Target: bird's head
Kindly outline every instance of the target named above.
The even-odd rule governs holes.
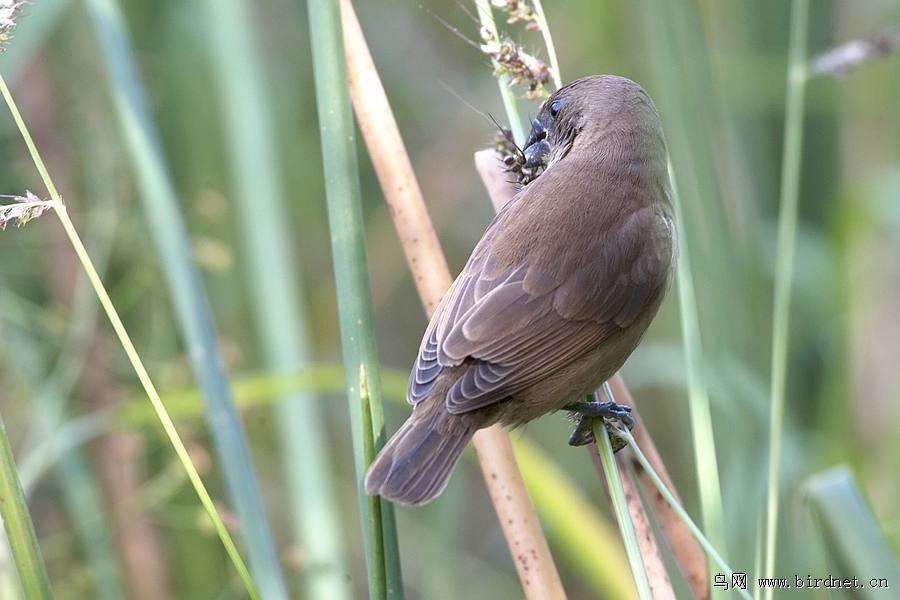
[[[532,128],[523,147],[524,167],[534,172],[545,170],[564,158],[577,146],[579,156],[592,160],[610,147],[625,148],[630,146],[642,156],[647,154],[665,156],[665,148],[659,116],[650,98],[639,85],[626,78],[608,75],[597,75],[577,80],[561,88],[546,100],[532,124]]]

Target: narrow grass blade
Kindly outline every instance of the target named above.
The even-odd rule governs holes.
[[[642,488],[648,511],[653,513],[656,520],[671,549],[678,566],[696,598],[707,598],[709,590],[709,568],[706,556],[690,529],[662,496],[654,491],[655,483],[648,473],[632,464],[632,468]],[[632,432],[636,442],[660,479],[672,492],[673,499],[682,506],[682,504],[655,441],[651,436],[639,411],[633,410],[632,415],[635,420],[635,426]],[[609,390],[618,403],[635,407],[634,401],[621,375],[617,373],[608,382]]]
[[[362,418],[362,451],[365,464],[371,464],[376,457],[375,438],[375,429],[373,424],[371,400],[368,389],[368,381],[364,363],[360,363],[359,371],[360,393],[360,411]],[[381,508],[382,501],[380,497],[366,495],[368,520],[364,525],[367,531],[367,537],[371,540],[381,539],[384,545],[384,527],[383,512]],[[375,574],[384,577],[386,573],[386,551],[373,553],[369,556],[374,562],[369,569]],[[386,593],[388,589],[385,579],[377,582],[378,587],[384,586]]]
[[[0,512],[24,592],[27,600],[49,599],[53,598],[45,565],[38,544],[33,524],[30,518],[24,495],[18,477],[12,452],[3,422],[0,417]]]
[[[87,5],[109,75],[112,97],[141,192],[141,197],[169,285],[173,302],[200,387],[204,390],[209,427],[231,500],[237,513],[248,552],[250,567],[265,598],[287,598],[287,592],[274,543],[263,507],[255,473],[241,422],[233,404],[226,374],[219,356],[212,319],[200,277],[193,260],[174,185],[169,175],[144,90],[118,5],[111,0],[90,0]]]
[[[623,574],[628,569],[626,556],[623,552],[615,529],[601,516],[572,479],[567,476],[547,454],[525,437],[516,437],[513,442],[515,451],[522,473],[542,520],[554,534],[555,547],[568,556],[568,560],[581,572],[581,576],[590,584],[595,595],[612,600],[632,600],[635,596],[634,587]]]
[[[371,505],[362,485],[366,469],[364,420],[361,409],[361,372],[365,373],[373,429],[379,433],[384,428],[380,384],[374,336],[371,297],[368,277],[354,128],[351,111],[338,3],[327,0],[309,0],[308,7],[319,125],[337,294],[342,346],[350,411],[359,501],[365,539],[370,598],[402,598],[403,591],[391,503],[380,501]],[[366,524],[378,518],[370,509],[379,512],[384,525],[380,535]],[[378,566],[384,564],[386,570],[379,572]]]
[[[607,482],[613,508],[621,533],[632,574],[639,596],[643,600],[652,600],[653,596],[644,563],[626,499],[610,441],[603,419],[594,419],[594,433],[599,456]]]
[[[16,376],[28,391],[33,412],[28,432],[18,450],[18,472],[26,499],[33,486],[29,481],[26,465],[50,459],[55,467],[54,477],[70,521],[84,552],[95,596],[99,600],[117,600],[125,595],[116,557],[112,533],[101,494],[101,484],[82,448],[78,447],[53,456],[58,436],[69,421],[69,406],[80,377],[91,356],[90,346],[96,331],[99,313],[99,304],[86,276],[79,272],[71,297],[63,297],[58,286],[50,286],[58,300],[69,305],[68,321],[65,332],[57,341],[57,351],[54,357],[46,356],[46,360],[27,360],[26,356],[41,356],[37,348],[27,350],[22,344],[41,344],[37,339],[22,340],[0,336],[0,346],[5,346],[5,354],[15,365]],[[91,251],[99,271],[104,271],[111,253],[117,216],[115,212],[112,189],[99,183],[109,183],[109,173],[95,167],[108,162],[87,160],[85,178],[92,200],[84,216],[87,236],[92,242]],[[94,152],[106,139],[94,129],[89,151]],[[63,264],[55,264],[50,271],[68,268]],[[81,390],[85,391],[87,379],[81,379]]]
[[[724,518],[717,455],[708,390],[704,372],[705,362],[701,343],[699,319],[689,252],[688,241],[682,233],[679,242],[680,254],[677,269],[677,286],[684,352],[688,375],[688,395],[703,522],[707,537],[718,547],[721,554],[727,558]],[[670,161],[669,172],[677,223],[684,223],[685,219],[674,171]]]
[[[849,468],[840,466],[810,477],[804,485],[806,500],[821,531],[827,556],[831,560],[823,573],[841,573],[834,577],[841,580],[857,577],[859,587],[854,587],[853,592],[860,598],[880,599],[885,597],[886,589],[894,582],[900,581],[900,562],[889,545],[872,511]]]
[[[781,463],[788,366],[789,318],[791,293],[793,278],[797,230],[805,90],[807,78],[806,52],[809,0],[792,0],[787,72],[787,97],[786,101],[779,216],[774,289],[771,370],[768,484],[766,519],[766,543],[764,569],[764,578],[774,578],[777,544]],[[771,599],[772,587],[766,589],[765,598]]]
[[[709,64],[701,49],[703,42],[687,36],[701,35],[699,10],[692,3],[670,3],[654,1],[644,5],[649,35],[658,37],[659,42],[649,45],[653,64],[665,91],[658,99],[664,120],[667,114],[678,115],[666,122],[667,140],[673,161],[682,166],[682,181],[691,195],[692,202],[687,205],[681,200],[674,170],[670,162],[669,169],[679,234],[680,255],[677,268],[676,286],[687,377],[689,410],[703,527],[712,544],[723,554],[728,553],[719,463],[721,457],[717,451],[706,369],[708,362],[704,352],[697,295],[730,278],[725,270],[734,268],[727,235],[720,234],[728,223],[723,214],[721,185],[708,142],[719,134],[704,118],[698,106],[715,111],[714,90],[709,82]],[[722,349],[715,325],[722,316],[709,310],[703,317],[712,348]],[[717,587],[710,588],[707,580],[706,591],[714,598],[726,597],[728,593]],[[708,562],[708,580],[715,575],[713,562]],[[699,304],[707,308],[729,303],[708,304],[701,298]]]
[[[560,68],[554,44],[543,8],[541,0],[534,0],[534,9],[537,17],[537,21],[544,41],[550,63],[551,75],[554,84],[557,89],[563,86],[562,81]]]
[[[635,454],[638,460],[661,494],[686,525],[713,562],[729,580],[734,572],[728,565],[723,558],[699,529],[671,492],[665,485],[637,444],[631,432],[622,430],[621,434]],[[747,600],[753,598],[746,590],[738,588],[731,589]]]
[[[19,460],[18,472],[26,497],[31,494],[40,478],[67,454],[99,436],[114,430],[150,427],[159,420],[144,396],[134,398],[112,410],[98,411],[67,421],[56,430],[52,438],[44,440]],[[339,393],[344,391],[344,370],[338,366],[323,365],[310,368],[301,373],[286,375],[269,375],[239,378],[233,382],[237,404],[243,409],[266,406],[279,401],[285,394],[304,393]],[[194,387],[189,390],[166,393],[161,399],[171,417],[181,419],[193,419],[202,417],[202,408],[199,393]],[[384,396],[396,403],[405,403],[405,393],[408,375],[399,371],[381,370]]]

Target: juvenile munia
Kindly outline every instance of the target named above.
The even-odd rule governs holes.
[[[365,480],[366,491],[405,504],[423,504],[440,494],[467,443],[478,429],[497,423],[515,427],[583,400],[614,374],[638,345],[669,289],[677,256],[676,232],[667,168],[667,151],[659,116],[650,98],[638,84],[621,77],[602,75],[580,79],[559,89],[543,104],[523,150],[527,168],[541,173],[512,199],[493,220],[427,326],[409,381],[406,399],[415,406],[411,416],[387,443],[370,467]]]

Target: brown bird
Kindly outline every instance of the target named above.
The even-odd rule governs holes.
[[[638,84],[621,77],[602,75],[580,79],[559,89],[543,104],[524,148],[525,168],[540,175],[525,187],[497,214],[429,322],[408,384],[407,399],[414,407],[412,414],[385,446],[370,467],[365,480],[366,491],[405,504],[424,504],[440,494],[467,443],[478,429],[497,423],[516,427],[547,413],[565,408],[588,409],[583,400],[619,369],[639,343],[669,289],[677,256],[677,240],[667,168],[667,152],[659,115],[647,94]],[[627,408],[614,407],[613,415],[627,417]]]

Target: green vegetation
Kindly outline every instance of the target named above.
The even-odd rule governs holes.
[[[320,143],[324,74],[312,72],[328,43],[303,2],[56,1],[0,9],[0,71],[113,303],[262,597],[368,598],[366,532],[382,527],[361,522],[358,474],[365,451],[359,398],[346,399],[363,381],[375,428],[393,432],[405,416],[404,383],[426,322],[365,148],[356,138],[337,150],[357,172],[334,173]],[[690,256],[692,289],[674,290],[623,374],[689,513],[733,571],[747,573],[752,594],[757,577],[785,578],[795,589],[774,591],[773,597],[822,598],[827,590],[809,587],[817,577],[900,584],[900,273],[900,59],[895,54],[897,9],[838,0],[810,3],[805,35],[786,1],[688,2],[575,0],[544,5],[564,81],[603,71],[630,77],[645,86],[661,112],[681,202],[681,235]],[[25,511],[12,512],[11,546],[26,562],[0,561],[0,598],[48,597],[47,580],[56,598],[244,598],[248,588],[200,501],[98,301],[52,208],[21,228],[8,212],[0,241],[0,412],[36,535],[33,545]],[[473,151],[489,146],[506,113],[488,59],[433,16],[480,44],[479,25],[452,0],[384,1],[355,6],[451,268],[458,271],[494,213],[472,164]],[[632,576],[593,567],[592,563],[626,564],[611,508],[587,452],[566,445],[571,422],[552,414],[512,434],[569,598],[629,597]],[[471,452],[440,499],[425,507],[395,510],[405,595],[425,599],[522,597],[520,584]],[[0,194],[51,199],[5,102],[0,113]],[[326,197],[337,176],[359,200],[366,247],[334,249]],[[859,38],[871,59],[833,75],[834,61],[788,73],[790,35],[795,63]],[[781,428],[774,544],[768,547],[770,425]],[[374,323],[375,338],[346,353],[353,311]],[[384,510],[386,556],[388,597],[400,567],[392,562],[391,513]],[[3,502],[18,490],[11,463],[1,460]],[[517,31],[513,38],[529,52],[544,45],[541,33]],[[866,587],[854,598],[893,598],[891,591]],[[355,306],[339,308],[338,288],[355,290]],[[689,597],[683,577],[669,569],[677,597]],[[537,113],[537,102],[518,101],[523,120]]]

